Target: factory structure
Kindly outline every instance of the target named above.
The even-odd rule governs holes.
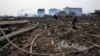
[[[50,9],[49,10],[49,15],[53,15],[52,16],[56,14],[61,11],[60,9],[52,8]]]
[[[82,14],[82,8],[75,8],[67,7],[62,10],[67,14],[65,15],[72,15],[81,16]]]
[[[43,17],[45,14],[45,9],[38,9],[38,11],[37,12],[39,17]]]
[[[82,14],[82,8],[74,8],[70,7],[66,7],[62,10],[54,8],[50,8],[49,11],[48,15],[54,16],[52,15],[58,15],[63,14],[61,15],[65,14],[63,15],[68,15],[81,16]],[[37,13],[39,17],[43,17],[45,14],[45,9],[39,9],[38,8]]]

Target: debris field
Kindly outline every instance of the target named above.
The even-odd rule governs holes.
[[[77,26],[78,29],[72,29],[72,21],[71,17],[69,17],[59,18],[58,20],[52,19],[48,17],[48,19],[26,20],[18,20],[4,21],[0,21],[0,25],[1,29],[0,34],[0,56],[95,56],[100,55],[100,17],[89,17],[83,16],[85,17],[78,17],[78,21]]]

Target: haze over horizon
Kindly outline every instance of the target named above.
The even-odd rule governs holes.
[[[46,13],[48,13],[48,9],[53,8],[57,8],[62,10],[63,8],[67,7],[71,7],[82,8],[83,9],[83,13],[95,12],[93,11],[96,10],[100,10],[100,5],[99,7],[100,3],[100,0],[0,0],[0,15],[12,15],[17,16],[21,10],[30,10],[32,14],[33,12],[33,14],[37,13],[37,9],[39,8],[43,8],[46,9]]]

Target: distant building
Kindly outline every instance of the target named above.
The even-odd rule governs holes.
[[[60,10],[55,8],[51,8],[50,10],[49,8],[49,15],[53,15],[52,16],[58,13],[59,11],[60,13]]]
[[[61,11],[56,14],[59,16],[66,16],[66,12],[62,11]]]
[[[72,15],[81,16],[82,14],[82,8],[75,8],[68,7],[64,8],[64,13],[65,11],[67,15]]]
[[[45,14],[45,9],[38,9],[38,11],[37,12],[39,17],[43,17]]]
[[[100,10],[95,10],[95,11],[87,14],[87,16],[100,16]]]

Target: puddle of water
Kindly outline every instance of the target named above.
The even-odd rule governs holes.
[[[73,43],[72,45],[68,45],[68,43],[63,40],[64,41],[62,41],[57,44],[57,48],[59,49],[66,48],[74,48],[79,51],[87,49],[87,47],[85,46],[81,46],[77,43]]]

